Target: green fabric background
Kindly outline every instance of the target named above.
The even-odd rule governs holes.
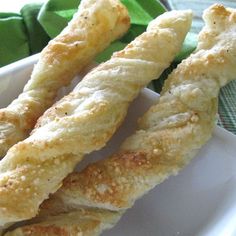
[[[8,64],[12,62],[28,56],[30,52],[27,35],[26,34],[26,30],[24,24],[23,18],[19,15],[12,13],[0,13],[0,19],[1,17],[0,24],[0,67]]]
[[[21,14],[24,20],[25,26],[26,26],[26,30],[28,37],[28,41],[30,50],[30,54],[33,54],[41,51],[47,44],[50,39],[50,38],[45,31],[37,19],[38,14],[42,6],[42,4],[26,4],[21,10]]]

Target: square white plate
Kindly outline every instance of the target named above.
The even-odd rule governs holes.
[[[212,139],[202,149],[189,166],[182,171],[177,177],[171,177],[166,181],[158,186],[147,195],[137,201],[135,205],[132,209],[128,210],[119,223],[112,229],[102,234],[105,236],[168,236],[201,236],[236,236],[236,137],[222,128],[216,127]],[[145,88],[132,105],[124,123],[104,149],[93,153],[87,157],[85,162],[81,163],[79,168],[81,168],[89,162],[106,157],[118,149],[119,145],[125,137],[132,133],[136,126],[136,121],[158,98],[157,94]],[[38,56],[37,55],[12,64],[0,69],[0,107],[3,107],[10,103],[21,91],[24,85],[28,79]],[[72,85],[61,91],[62,94],[69,91]]]

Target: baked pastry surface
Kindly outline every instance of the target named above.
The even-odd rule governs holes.
[[[37,214],[39,206],[49,195],[61,187],[62,181],[73,169],[82,158],[86,154],[103,147],[119,126],[125,117],[129,105],[138,94],[140,90],[152,80],[160,76],[164,69],[168,67],[181,47],[184,38],[190,27],[192,15],[190,11],[173,11],[162,15],[150,23],[146,32],[138,37],[122,51],[115,53],[109,61],[100,65],[89,73],[85,77],[68,96],[66,96],[45,112],[38,122],[30,137],[12,147],[0,164],[0,225],[31,218]]]
[[[91,0],[82,0],[78,11],[65,29],[42,50],[38,63],[35,66],[30,79],[24,88],[23,92],[7,107],[0,110],[0,157],[4,156],[10,147],[19,141],[25,139],[33,128],[37,120],[43,113],[46,109],[52,105],[59,89],[64,86],[68,85],[73,78],[86,66],[93,60],[95,56],[106,48],[111,42],[124,34],[129,28],[130,22],[127,10],[118,0],[101,0],[97,1]]]
[[[65,179],[61,188],[41,205],[41,212],[38,217],[44,223],[43,217],[56,217],[53,215],[76,211],[77,208],[86,207],[96,207],[107,211],[112,210],[120,213],[133,205],[134,201],[171,175],[175,175],[190,162],[197,152],[210,138],[215,124],[217,109],[217,98],[220,88],[235,78],[236,68],[236,10],[227,8],[217,4],[212,6],[204,12],[204,18],[206,25],[200,33],[197,50],[177,67],[167,79],[158,103],[150,108],[148,112],[140,119],[137,131],[125,140],[118,153],[106,159],[90,165],[79,173],[72,173]],[[17,229],[21,232],[25,227]],[[11,235],[16,235],[13,230]],[[34,223],[31,227],[35,227]]]

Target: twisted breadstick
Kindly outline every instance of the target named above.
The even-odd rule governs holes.
[[[113,210],[119,212],[132,206],[135,200],[139,198],[171,175],[175,175],[190,162],[197,152],[210,138],[215,124],[217,108],[217,98],[220,88],[235,78],[236,70],[236,10],[225,8],[221,5],[214,5],[204,12],[204,18],[206,25],[200,34],[197,51],[180,64],[167,80],[158,103],[152,107],[139,121],[139,129],[131,136],[125,140],[118,153],[109,158],[90,165],[80,173],[73,173],[65,179],[62,188],[44,202],[41,208],[40,221],[44,223],[43,217],[56,215],[80,207],[94,207]],[[32,235],[24,233],[24,226],[6,235],[8,236],[21,235]],[[33,229],[43,224],[39,223],[26,226],[25,227]],[[59,216],[67,220],[67,214]]]
[[[109,158],[90,165],[80,173],[74,173],[65,179],[63,187],[54,195],[66,204],[73,205],[82,205],[114,210],[126,209],[132,206],[135,200],[169,176],[174,175],[190,161],[211,136],[215,124],[217,108],[217,98],[220,88],[235,78],[236,72],[236,10],[232,9],[226,9],[221,5],[214,5],[205,11],[204,18],[206,25],[200,34],[198,47],[195,53],[181,63],[169,77],[165,84],[158,104],[152,107],[139,122],[139,130],[125,141],[121,147],[119,153]]]
[[[9,236],[11,235],[24,236],[46,236],[44,235],[51,236],[93,236],[100,235],[101,232],[114,226],[120,218],[121,214],[120,212],[112,212],[104,210],[90,209],[78,209],[72,212],[51,217],[45,217],[43,222],[40,224],[32,226],[31,225],[20,228],[13,231],[5,234]]]
[[[62,180],[69,174],[85,154],[102,148],[110,138],[123,120],[127,112],[128,106],[142,88],[153,79],[158,77],[169,64],[179,50],[191,23],[191,11],[174,11],[163,15],[150,23],[146,32],[141,35],[123,50],[117,53],[107,62],[99,66],[87,75],[70,94],[57,103],[44,114],[37,124],[30,137],[12,147],[0,164],[0,225],[31,218],[37,214],[38,208],[44,199],[48,198],[49,193],[55,192],[61,185]]]
[[[140,119],[138,131],[123,143],[118,153],[109,158],[90,165],[80,173],[74,173],[65,179],[63,187],[54,195],[64,203],[72,206],[79,205],[115,210],[126,209],[132,206],[135,200],[171,175],[175,175],[194,157],[196,153],[210,138],[215,124],[217,108],[217,98],[220,88],[235,78],[236,72],[236,9],[225,9],[222,5],[214,5],[205,11],[204,18],[206,25],[200,34],[198,47],[195,53],[181,63],[169,77],[164,86],[158,104],[154,106]]]
[[[51,41],[41,54],[38,62],[34,68],[31,78],[24,88],[23,93],[6,108],[0,110],[0,157],[5,155],[8,149],[17,142],[26,138],[38,119],[46,109],[52,105],[59,89],[69,83],[77,73],[81,71],[96,55],[107,47],[112,41],[126,32],[129,26],[129,19],[127,9],[117,0],[83,0],[80,5],[79,9],[70,23],[56,38]]]

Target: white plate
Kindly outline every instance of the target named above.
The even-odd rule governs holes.
[[[183,170],[177,177],[171,177],[166,181],[158,186],[147,195],[137,201],[134,207],[126,212],[126,213],[119,223],[111,230],[104,233],[103,236],[147,236],[193,236],[197,235],[206,236],[231,236],[236,235],[236,137],[223,129],[216,127],[212,138],[191,163],[188,167]],[[119,146],[123,139],[135,129],[137,118],[152,104],[157,100],[158,95],[147,89],[145,89],[132,105],[125,122],[105,148],[99,152],[95,152],[88,157],[86,161],[79,166],[84,166],[88,161],[93,161],[97,159],[105,157],[115,151]],[[37,57],[36,55],[8,66],[4,68],[0,69],[0,107],[6,106],[10,101],[18,95],[29,76]]]

